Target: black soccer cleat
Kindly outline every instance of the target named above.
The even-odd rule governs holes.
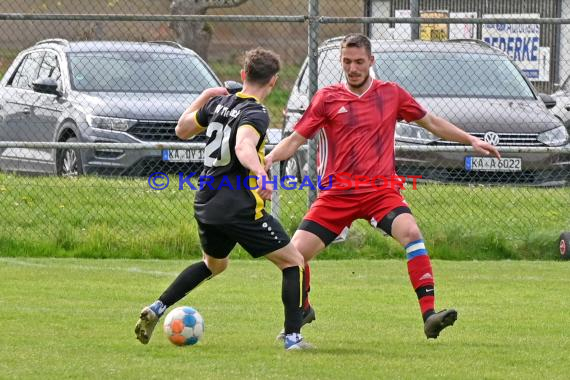
[[[313,307],[309,305],[308,309],[304,310],[303,311],[303,320],[302,324],[303,326],[310,323],[315,320],[316,320],[316,314],[314,308],[311,308]]]
[[[443,310],[428,317],[424,323],[424,331],[428,339],[432,338],[435,339],[439,336],[440,332],[447,327],[453,325],[457,319],[458,315],[457,311],[453,309]]]
[[[303,326],[310,323],[315,320],[316,320],[316,314],[314,309],[313,307],[309,305],[308,309],[304,309],[303,312],[303,317],[302,326]],[[284,341],[285,337],[285,331],[283,328],[276,338],[276,340]]]

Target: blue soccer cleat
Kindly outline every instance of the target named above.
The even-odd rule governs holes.
[[[305,310],[303,310],[303,317],[302,326],[303,326],[310,323],[315,320],[316,320],[316,314],[314,309],[309,304],[309,307]],[[276,338],[276,340],[284,340],[285,336],[285,331],[283,328]]]
[[[294,333],[293,334],[289,334],[284,337],[284,348],[289,351],[296,350],[306,350],[315,348],[311,344],[306,342],[300,334]]]

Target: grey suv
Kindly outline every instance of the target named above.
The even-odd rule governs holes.
[[[151,42],[145,43],[117,41],[70,42],[59,38],[41,41],[18,55],[0,82],[0,141],[133,143],[140,142],[162,142],[177,141],[174,131],[179,116],[204,88],[220,85],[220,81],[204,61],[193,51],[171,42]],[[113,149],[76,150],[72,149],[46,150],[19,148],[0,149],[0,169],[13,171],[54,172],[63,175],[90,173],[122,175],[127,174],[140,175],[150,171],[174,169],[182,165],[197,164],[203,160],[203,149],[172,151],[141,151]]]
[[[477,40],[463,40],[439,42],[416,41],[372,40],[372,47],[376,62],[370,74],[381,80],[397,82],[409,91],[427,109],[449,120],[469,133],[500,147],[521,147],[521,153],[505,153],[500,161],[492,158],[474,157],[469,154],[438,151],[438,147],[447,147],[455,144],[441,139],[413,123],[398,123],[396,130],[396,144],[414,147],[433,147],[426,151],[398,152],[395,158],[399,175],[421,175],[424,179],[442,181],[507,182],[542,184],[558,183],[568,178],[570,167],[570,155],[566,154],[523,152],[528,147],[554,147],[568,144],[568,134],[563,124],[546,109],[555,105],[555,101],[547,95],[537,93],[531,84],[503,52]],[[341,65],[339,48],[341,37],[325,41],[319,51],[319,88],[344,81]],[[283,135],[288,136],[308,105],[308,67],[304,63],[286,106]],[[307,166],[306,153],[299,153],[284,165],[284,174],[299,176],[306,174]]]

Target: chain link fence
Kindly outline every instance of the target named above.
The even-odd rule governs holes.
[[[309,0],[149,1],[81,1],[60,0],[0,4],[0,132],[0,254],[24,253],[107,257],[106,252],[120,252],[129,257],[181,257],[198,249],[197,235],[192,231],[192,186],[201,169],[208,137],[204,134],[184,143],[173,133],[179,116],[203,89],[239,79],[242,52],[258,46],[276,50],[284,61],[278,85],[266,100],[272,122],[266,149],[291,133],[316,89],[345,80],[339,60],[339,37],[352,32],[366,33],[371,39],[376,62],[370,75],[402,85],[427,109],[470,133],[500,147],[502,160],[479,157],[468,147],[445,141],[409,122],[396,125],[397,172],[409,179],[404,193],[429,241],[435,245],[447,241],[459,251],[478,239],[503,239],[520,242],[517,249],[541,252],[547,248],[542,238],[554,241],[560,232],[570,229],[570,143],[567,135],[570,124],[570,51],[568,38],[570,1],[500,1],[445,1],[355,0],[342,2]],[[304,179],[317,177],[317,138],[288,161],[272,168],[275,176],[288,179],[275,194],[271,210],[293,232],[316,193]],[[353,250],[370,240],[373,231],[358,223],[347,236]]]

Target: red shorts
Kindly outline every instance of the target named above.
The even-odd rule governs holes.
[[[318,224],[336,234],[340,234],[345,227],[350,227],[353,221],[357,219],[367,219],[375,228],[389,212],[399,207],[409,207],[398,190],[391,188],[386,188],[364,193],[345,194],[347,193],[338,194],[325,192],[320,193],[308,212],[305,216],[303,220],[309,220]]]

